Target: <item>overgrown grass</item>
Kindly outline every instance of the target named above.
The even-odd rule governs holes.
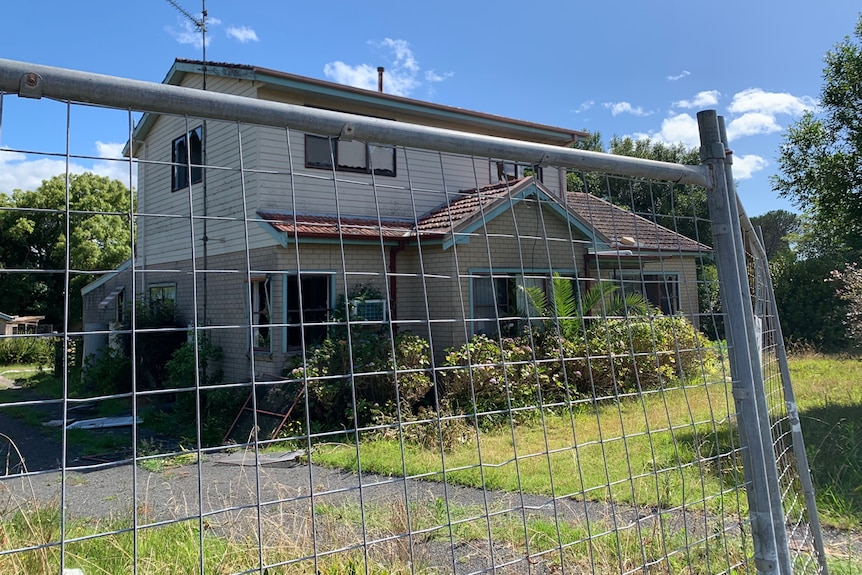
[[[410,564],[393,544],[369,553],[367,565],[362,550],[354,549],[322,556],[314,561],[314,538],[308,526],[298,518],[277,514],[263,518],[266,536],[259,542],[256,536],[256,521],[238,516],[226,522],[213,517],[204,522],[202,535],[198,519],[148,525],[146,514],[141,515],[138,530],[131,530],[129,523],[112,520],[97,521],[67,520],[63,533],[58,508],[52,507],[19,509],[0,520],[0,539],[3,543],[3,550],[20,549],[13,554],[0,554],[0,573],[58,573],[60,565],[60,541],[64,539],[64,567],[82,569],[87,574],[137,573],[143,575],[182,575],[201,572],[217,574],[258,572],[262,558],[266,573],[293,574],[314,572],[314,566],[321,575],[333,575],[345,573],[400,574],[430,572],[420,565]],[[334,543],[343,526],[318,521],[318,543],[331,539]],[[284,521],[288,521],[289,537],[284,536]]]
[[[527,514],[504,509],[493,501],[487,511],[483,505],[463,505],[436,498],[431,503],[411,504],[408,508],[401,504],[366,504],[362,507],[355,503],[317,504],[316,513],[361,531],[363,521],[367,532],[378,535],[410,533],[415,555],[422,556],[421,544],[430,541],[458,546],[473,545],[480,549],[492,541],[499,554],[501,549],[513,550],[512,555],[522,557],[528,554],[532,563],[543,562],[552,565],[564,564],[567,571],[605,573],[626,572],[647,564],[652,565],[649,573],[710,573],[730,571],[744,561],[740,536],[718,530],[699,536],[679,530],[662,529],[659,522],[641,524],[617,530],[609,521],[557,520],[551,515]]]
[[[728,385],[722,381],[636,397],[579,406],[571,413],[559,410],[532,415],[525,424],[476,433],[477,440],[446,451],[404,443],[403,453],[407,474],[441,481],[445,471],[446,481],[467,486],[542,494],[573,495],[593,500],[609,500],[659,506],[695,505],[710,511],[747,512],[744,494],[735,492],[734,486],[742,484],[741,460],[728,454],[738,446]],[[862,360],[831,357],[793,357],[790,366],[822,522],[829,527],[850,528],[862,524]],[[392,475],[401,475],[402,446],[398,440],[371,433],[360,443],[359,458],[353,445],[323,445],[314,450],[313,462],[354,470],[361,466],[364,471]]]
[[[858,528],[862,523],[862,359],[814,356],[792,358],[790,365],[791,373],[812,475],[820,518],[825,525],[840,528]]]
[[[52,371],[39,364],[17,364],[0,367],[0,374],[13,381],[29,393],[43,397],[62,398],[62,379],[55,377]],[[0,390],[0,404],[18,401],[21,395],[17,389]]]
[[[618,400],[609,398],[599,402],[579,404],[574,410],[558,409],[537,413],[513,430],[508,427],[474,433],[478,439],[443,451],[404,443],[403,453],[407,474],[437,480],[445,479],[451,483],[480,488],[623,502],[665,507],[684,506],[715,512],[722,510],[744,511],[745,504],[733,491],[733,487],[743,482],[740,463],[733,454],[734,440],[728,415],[732,406],[728,386],[724,381],[685,387]],[[381,439],[373,432],[360,445],[359,462],[354,445],[323,445],[312,454],[313,462],[355,470],[361,465],[363,471],[391,475],[402,474],[402,444],[396,439]]]

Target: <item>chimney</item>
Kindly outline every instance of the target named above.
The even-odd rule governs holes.
[[[384,67],[380,66],[377,68],[378,76],[378,91],[382,93],[383,91],[383,83]]]

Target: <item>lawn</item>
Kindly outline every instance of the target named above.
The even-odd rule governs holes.
[[[738,499],[734,487],[742,483],[741,462],[734,454],[738,441],[733,423],[729,385],[722,380],[619,400],[580,404],[570,411],[556,410],[532,417],[525,424],[475,432],[475,439],[447,450],[423,447],[370,433],[357,450],[353,444],[321,444],[311,456],[316,463],[356,470],[387,475],[402,475],[402,465],[408,475],[436,481],[444,477],[453,484],[492,489],[660,506],[696,506],[711,512],[746,512],[746,502]],[[862,524],[862,360],[834,357],[800,357],[789,363],[823,524],[842,529]]]
[[[517,425],[474,426],[471,437],[446,449],[400,441],[396,432],[361,431],[358,453],[355,442],[318,444],[310,456],[313,463],[369,472],[434,481],[491,489],[664,508],[683,506],[691,511],[745,517],[748,509],[740,487],[743,480],[729,386],[720,375],[704,382],[617,400],[586,401],[569,408],[519,414]],[[823,525],[844,530],[859,527],[862,517],[862,361],[848,358],[809,356],[792,358],[790,367]],[[663,538],[656,549],[648,549],[639,541],[614,540],[610,524],[605,538],[585,534],[581,524],[535,518],[515,522],[503,515],[484,518],[485,511],[444,502],[435,507],[412,509],[409,530],[403,516],[406,511],[396,506],[366,506],[364,522],[394,538],[392,556],[368,572],[396,573],[408,570],[399,534],[424,531],[422,542],[467,544],[489,538],[517,546],[527,536],[533,552],[558,550],[562,544],[566,563],[581,561],[589,553],[600,572],[606,562],[609,572],[626,557],[638,566],[642,552],[659,559],[663,546],[678,543]],[[139,532],[137,557],[153,563],[166,545],[180,544],[180,554],[163,554],[168,563],[153,572],[181,572],[198,567],[197,549],[203,540],[206,564],[220,564],[224,570],[254,563],[258,545],[214,532],[199,533],[193,521]],[[80,537],[117,530],[122,531],[68,545],[66,550],[76,566],[89,567],[115,556],[117,573],[133,566],[132,534],[124,531],[130,526],[97,522],[73,522],[66,536]],[[56,515],[38,509],[0,521],[0,534],[13,548],[37,541],[56,540]],[[350,506],[318,506],[318,526],[332,523],[332,529],[359,529],[359,510]],[[21,374],[15,379],[34,390],[58,393],[57,379],[39,371]],[[362,566],[361,553],[328,556],[318,567],[322,573]],[[312,552],[305,540],[267,550],[267,561],[283,561]],[[858,559],[847,557],[840,544],[829,549],[837,558],[829,564],[833,573],[861,573]],[[43,551],[0,558],[0,562],[18,560],[36,561],[26,568],[57,564],[56,547]],[[436,438],[437,421],[410,423],[430,430],[413,436]],[[669,569],[684,571],[685,556],[679,555]],[[734,550],[734,541],[710,540],[706,543],[726,545],[723,551]],[[723,549],[699,550],[691,550],[720,558]],[[308,568],[308,563],[297,563],[296,573]],[[8,563],[18,569],[24,564]]]

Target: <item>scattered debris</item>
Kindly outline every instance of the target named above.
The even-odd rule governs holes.
[[[279,467],[289,467],[295,465],[300,457],[304,456],[306,452],[302,450],[286,452],[276,452],[258,453],[256,458],[254,451],[248,450],[234,453],[216,461],[217,464],[221,464],[241,466],[254,466],[258,464],[262,466]]]
[[[42,423],[43,426],[50,427],[61,427],[64,425],[64,419],[55,419],[51,420]],[[69,424],[73,423],[77,420],[71,418],[66,420],[65,419],[65,424]]]
[[[0,375],[0,390],[13,389],[19,389],[22,387],[13,380],[8,378],[4,375]]]
[[[100,429],[130,426],[134,423],[132,416],[119,416],[117,417],[106,417],[91,419],[76,421],[68,425],[66,429]],[[138,425],[144,421],[138,416],[135,421]]]

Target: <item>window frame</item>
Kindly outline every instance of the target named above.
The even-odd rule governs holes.
[[[371,144],[357,140],[342,140],[309,134],[305,134],[305,146],[304,159],[306,168],[332,170],[334,161],[336,171],[370,174],[377,176],[397,177],[397,160],[395,147]],[[358,145],[364,146],[364,167],[347,165],[339,162],[340,150],[341,146],[345,148],[343,153],[347,154],[347,148]],[[379,167],[371,168],[373,158],[376,150],[392,151],[391,167]],[[310,158],[309,149],[315,149],[315,158]],[[325,152],[328,147],[328,155],[324,157]],[[309,142],[314,143],[310,147]]]
[[[663,315],[674,315],[679,313],[681,304],[680,289],[680,272],[653,271],[638,269],[636,270],[618,270],[615,275],[623,294],[632,293],[630,288],[633,284],[638,286],[638,291],[647,301],[650,305],[660,310]],[[657,300],[653,296],[657,289]],[[672,290],[666,288],[673,285]]]
[[[535,164],[527,164],[497,159],[489,159],[489,180],[491,184],[517,180],[525,176],[525,171],[530,171],[536,178],[539,182],[543,182],[543,170],[541,165]]]
[[[120,324],[124,323],[125,319],[125,286],[117,292],[115,299],[116,309],[115,321]]]
[[[534,312],[526,309],[529,304],[518,288],[520,286],[531,286],[540,287],[546,296],[550,296],[549,291],[555,271],[571,281],[576,280],[576,274],[573,270],[496,270],[492,272],[485,270],[470,270],[470,314],[472,335],[481,334],[496,337],[501,328],[506,333],[517,329],[518,322],[528,319],[518,314],[522,306],[530,316]],[[477,298],[481,291],[476,281],[492,279],[495,283],[492,288],[496,302],[495,315],[486,314],[479,310],[491,309],[491,304],[477,302]],[[489,326],[494,328],[489,330]]]
[[[159,314],[166,302],[170,302],[174,313],[177,306],[177,284],[174,282],[158,282],[147,285],[147,291],[148,305],[153,313]],[[155,291],[162,291],[166,294],[170,293],[169,297],[160,296],[154,297]]]
[[[309,337],[309,331],[317,332],[321,341],[328,336],[328,325],[303,325],[306,321],[316,324],[329,322],[336,299],[337,272],[328,270],[298,271],[283,273],[282,300],[282,312],[284,320],[282,327],[282,353],[302,351],[303,335],[299,330],[305,330],[305,346],[311,346],[318,342],[316,337]],[[326,289],[321,292],[326,295],[325,308],[319,306],[309,309],[295,309],[290,307],[293,296],[291,292],[298,287],[301,291],[301,282],[305,279],[311,280],[325,278],[327,283]],[[309,320],[305,317],[308,312],[314,314],[323,314],[323,320]],[[299,314],[299,322],[292,322],[290,317],[294,314]],[[307,303],[303,297],[303,304]]]
[[[250,306],[251,332],[251,346],[254,353],[268,354],[272,352],[272,319],[272,286],[271,275],[251,277],[249,302]]]
[[[171,141],[171,191],[175,192],[187,188],[191,185],[202,183],[203,179],[203,128],[201,124]],[[189,142],[192,142],[192,148],[189,150]]]

